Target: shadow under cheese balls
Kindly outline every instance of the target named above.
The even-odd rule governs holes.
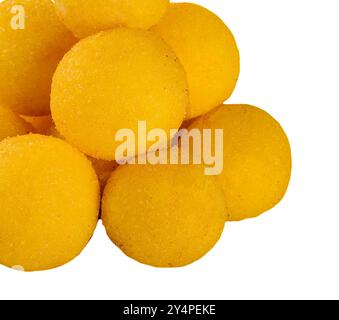
[[[48,132],[53,125],[54,127],[53,121],[50,114],[46,116],[35,117],[27,116],[21,116],[24,120],[30,124],[31,124],[34,129],[34,133],[36,133],[46,135],[48,134]]]
[[[0,141],[4,139],[9,137],[13,137],[19,135],[23,135],[29,133],[33,131],[33,127],[23,119],[19,116],[9,109],[5,107],[0,105]]]
[[[27,135],[3,140],[0,145],[0,263],[8,267],[19,266],[26,271],[35,271],[51,269],[63,265],[77,256],[83,249],[91,238],[97,224],[99,211],[99,184],[95,173],[88,159],[78,151],[60,139],[39,135]]]
[[[236,85],[239,76],[240,68],[240,60],[239,53],[236,42],[231,32],[222,20],[213,13],[206,9],[198,5],[190,3],[172,3],[169,10],[163,18],[152,30],[159,34],[174,50],[184,67],[187,74],[190,94],[190,104],[186,118],[189,119],[199,116],[211,110],[222,103],[230,97]]]
[[[118,26],[122,26],[134,28],[147,29],[156,24],[165,13],[168,8],[169,0],[94,0],[54,0],[56,11],[59,16],[64,23],[77,37],[82,38],[96,33],[100,31],[111,29]]]
[[[97,159],[90,157],[88,157],[92,164],[93,168],[95,171],[98,177],[101,189],[103,191],[108,180],[111,174],[118,166],[118,164],[114,161],[109,161]]]
[[[100,186],[100,190],[103,191],[106,184],[111,174],[118,166],[117,162],[98,159],[88,156],[87,157],[90,161],[92,165],[92,166],[96,173],[99,181]],[[51,126],[47,132],[47,135],[64,140],[64,139],[57,130],[54,125],[52,126]]]
[[[106,186],[102,202],[102,219],[108,235],[113,242],[128,256],[142,263],[157,267],[179,267],[187,265],[201,258],[212,249],[221,236],[225,224],[226,210],[224,196],[214,177],[204,175],[203,169],[199,166],[187,165],[125,165],[117,168],[113,173]]]
[[[51,97],[51,104],[52,116],[57,129],[64,138],[88,155],[104,160],[115,160],[116,150],[121,145],[121,141],[117,141],[116,134],[120,129],[129,130],[138,134],[138,121],[146,121],[148,130],[159,129],[165,130],[169,140],[170,136],[170,130],[179,128],[183,121],[188,103],[188,89],[185,71],[168,45],[159,37],[148,31],[136,30],[125,28],[118,28],[83,39],[68,52],[60,63],[53,78]],[[165,145],[168,141],[159,141],[159,146]]]
[[[63,56],[71,47],[76,41],[72,34],[59,20],[56,14],[52,0],[7,0],[0,3],[0,103],[8,106],[16,112],[23,115],[40,116],[50,114],[50,93],[52,77],[58,63]],[[19,22],[23,22],[22,26]]]
[[[224,191],[230,220],[235,221],[256,217],[274,207],[284,197],[290,180],[292,164],[290,144],[284,131],[278,122],[263,110],[249,105],[222,105],[209,113],[197,119],[190,125],[189,129],[224,129],[223,152],[223,172],[217,178]],[[213,145],[212,150],[215,150]]]

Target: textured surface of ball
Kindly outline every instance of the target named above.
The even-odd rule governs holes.
[[[51,137],[36,135],[27,135],[3,140],[0,145],[0,263],[8,267],[20,266],[27,271],[35,271],[49,269],[63,265],[77,256],[87,244],[93,233],[97,223],[99,208],[99,185],[94,171],[88,159],[83,155],[64,141]]]
[[[190,128],[209,129],[224,129],[224,135],[224,154],[223,173],[217,177],[224,190],[230,219],[235,221],[255,217],[274,207],[284,196],[290,180],[292,164],[290,144],[286,135],[279,123],[263,110],[249,105],[225,105],[217,108],[191,124]]]
[[[190,97],[190,106],[188,110],[187,118],[193,118],[203,114],[209,111],[222,103],[230,97],[236,85],[240,70],[240,63],[239,52],[234,37],[223,21],[214,14],[203,7],[194,4],[184,3],[173,3],[164,18],[152,29],[162,36],[165,41],[171,45],[186,70],[189,85]]]
[[[75,41],[73,35],[64,26],[59,20],[55,12],[54,6],[51,0],[7,0],[0,3],[0,102],[9,107],[20,114],[27,115],[46,115],[50,113],[49,106],[49,100],[52,76],[59,61],[67,50],[69,50]]]
[[[0,141],[4,139],[9,137],[13,137],[19,135],[23,135],[32,132],[33,130],[32,126],[9,109],[0,105]]]
[[[188,100],[187,83],[185,73],[172,50],[157,36],[148,31],[135,30],[124,28],[117,29],[100,33],[82,40],[67,53],[59,65],[53,79],[51,99],[52,116],[58,130],[68,141],[90,156],[106,160],[115,160],[116,148],[121,145],[121,141],[116,141],[116,133],[121,129],[128,129],[137,134],[139,121],[146,121],[148,130],[159,128],[166,130],[169,137],[169,130],[179,128],[184,118]]]
[[[124,26],[134,28],[147,29],[156,24],[165,13],[168,8],[169,0],[82,0],[55,0],[55,5],[57,12],[61,19],[65,24],[76,36],[80,38],[94,34],[100,31],[111,29],[118,26]]]
[[[128,256],[142,263],[157,267],[179,267],[187,265],[203,257],[218,241],[224,227],[226,209],[222,190],[213,177],[204,176],[203,171],[200,166],[167,165],[127,165],[118,168],[114,171],[105,188],[102,206],[102,218],[108,234],[112,241]]]

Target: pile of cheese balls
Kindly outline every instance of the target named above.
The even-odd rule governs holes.
[[[34,271],[50,269],[63,265],[79,255],[92,236],[100,215],[109,237],[126,255],[142,263],[157,267],[178,267],[187,265],[203,257],[219,240],[226,221],[237,221],[258,216],[275,206],[283,197],[287,189],[291,172],[291,153],[288,139],[278,122],[263,110],[249,105],[223,105],[235,89],[240,69],[239,52],[233,35],[221,19],[207,9],[191,3],[170,3],[166,0],[4,0],[0,5],[0,263],[8,267],[19,266],[21,270]],[[118,144],[114,136],[122,127],[136,131],[140,120],[146,121],[148,130],[160,128],[168,132],[186,125],[190,129],[224,129],[223,172],[217,176],[207,176],[200,165],[127,164],[119,166],[115,157]]]

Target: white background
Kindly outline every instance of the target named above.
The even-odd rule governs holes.
[[[100,222],[92,240],[79,258],[63,267],[50,271],[38,273],[23,273],[0,267],[0,298],[22,298],[159,299],[220,299],[339,298],[339,194],[338,181],[339,155],[338,151],[339,125],[339,37],[338,0],[222,0],[194,0],[221,16],[232,30],[238,42],[241,54],[242,70],[237,89],[229,102],[254,104],[266,110],[279,120],[289,136],[293,150],[294,165],[292,181],[287,195],[280,205],[259,218],[239,223],[228,223],[221,241],[205,258],[186,268],[165,270],[148,267],[129,259],[109,241]]]

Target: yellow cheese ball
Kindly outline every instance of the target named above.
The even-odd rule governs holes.
[[[33,129],[30,124],[26,122],[16,114],[9,109],[5,107],[0,105],[0,141],[8,137],[11,137],[19,135],[23,135],[33,131]]]
[[[157,267],[179,267],[187,265],[201,258],[214,246],[221,236],[224,227],[226,206],[221,188],[216,182],[215,177],[205,176],[200,166],[168,165],[127,165],[116,168],[106,186],[102,202],[102,218],[109,237],[126,255],[142,263]]]
[[[230,97],[236,85],[240,70],[240,61],[239,52],[234,38],[231,32],[223,22],[215,14],[200,6],[188,3],[172,3],[167,13],[157,26],[152,29],[162,36],[167,43],[171,45],[177,55],[182,63],[187,73],[190,93],[190,106],[187,114],[187,118],[193,118],[203,114],[209,111],[222,103]]]
[[[51,127],[54,126],[53,121],[50,115],[46,116],[35,117],[25,116],[21,116],[25,121],[31,124],[34,129],[35,134],[36,133],[43,134],[47,134]]]
[[[49,269],[63,265],[77,256],[87,244],[91,237],[97,224],[99,208],[99,185],[94,170],[86,157],[67,143],[59,139],[40,135],[27,135],[3,140],[0,145],[0,263],[8,267],[19,266],[26,271],[36,271]]]
[[[76,41],[71,32],[69,32],[59,20],[55,12],[54,6],[51,0],[7,0],[0,3],[0,102],[8,106],[19,114],[37,116],[50,114],[49,100],[52,77],[58,63],[64,54]]]
[[[105,160],[115,160],[116,148],[122,144],[114,137],[119,129],[131,129],[136,135],[138,130],[138,121],[146,121],[148,130],[159,128],[166,130],[170,138],[169,130],[179,128],[184,118],[186,108],[188,104],[188,92],[185,72],[174,54],[164,41],[150,32],[123,28],[118,28],[111,31],[102,32],[82,40],[69,51],[60,63],[53,78],[51,98],[51,104],[52,116],[58,130],[68,141],[90,156]]]
[[[194,122],[189,128],[210,129],[224,129],[223,153],[224,169],[218,179],[225,194],[230,220],[237,221],[258,216],[272,208],[282,199],[287,189],[290,180],[292,163],[290,145],[287,137],[279,123],[263,110],[249,105],[225,105],[217,108]]]
[[[117,26],[123,26],[135,28],[147,29],[156,24],[165,13],[168,8],[169,0],[80,0],[54,0],[55,4],[56,10],[61,19],[64,23],[77,37],[82,38],[101,31],[111,29]]]

